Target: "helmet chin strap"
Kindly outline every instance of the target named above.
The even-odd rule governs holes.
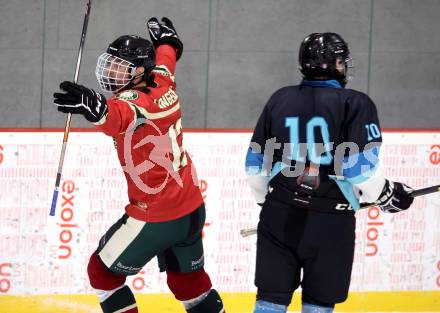
[[[145,75],[146,77],[146,73],[145,71],[133,77],[130,81],[124,88],[125,89],[130,89],[136,85],[138,85],[133,82],[139,78],[144,78]]]
[[[155,76],[152,72],[152,71],[154,68],[155,67],[151,67],[147,68],[146,66],[142,66],[144,67],[145,81],[147,86],[150,87],[156,87],[156,83],[154,81]]]
[[[136,75],[123,87],[114,92],[115,93],[117,93],[122,92],[122,91],[131,89],[139,83],[135,84],[134,81],[137,79],[142,77],[141,82],[145,80],[147,86],[153,86],[154,84],[154,75],[149,75],[151,72],[152,71],[145,66],[143,66],[144,70],[142,73]]]

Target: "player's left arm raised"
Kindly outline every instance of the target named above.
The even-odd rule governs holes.
[[[166,17],[162,18],[160,23],[156,17],[153,17],[148,20],[147,24],[151,40],[156,50],[157,58],[157,66],[164,65],[170,70],[171,74],[174,74],[176,63],[180,58],[182,54],[183,50],[183,44],[171,20]]]

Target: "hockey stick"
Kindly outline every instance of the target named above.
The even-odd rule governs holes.
[[[69,133],[71,121],[72,114],[68,113],[65,127],[63,141],[59,163],[56,179],[52,202],[49,216],[54,216],[55,214],[56,207],[61,179],[62,172],[65,155]],[[75,73],[74,82],[77,83],[79,74],[82,56],[86,35],[89,18],[91,7],[91,0],[88,0],[87,5],[86,11],[84,19],[78,54]]]
[[[435,185],[437,186],[433,186],[420,189],[414,191],[410,193],[411,196],[416,197],[433,193],[438,192],[440,192],[440,185]]]
[[[434,186],[428,187],[412,191],[410,194],[411,196],[416,197],[433,193],[438,192],[440,192],[440,185],[436,185]],[[247,237],[253,235],[257,233],[257,229],[255,226],[254,228],[244,229],[240,230],[240,235],[243,237]],[[367,203],[360,207],[360,209],[363,209],[375,206],[378,204],[376,203]]]

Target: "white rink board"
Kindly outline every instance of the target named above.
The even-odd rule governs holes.
[[[0,132],[0,295],[59,294],[75,294],[90,293],[86,271],[87,261],[105,230],[123,214],[127,200],[125,179],[119,165],[111,138],[96,132],[74,132],[70,135],[64,167],[62,184],[64,192],[60,191],[56,217],[48,217],[61,147],[62,132]],[[256,237],[240,238],[239,229],[255,226],[258,220],[259,208],[254,202],[244,176],[244,160],[251,133],[185,133],[185,144],[196,166],[207,208],[204,243],[207,270],[210,274],[214,285],[223,292],[254,292],[253,280]],[[410,211],[394,215],[385,215],[374,209],[357,213],[357,244],[351,291],[380,291],[413,290],[440,291],[440,195],[417,198]],[[440,183],[440,132],[434,133],[385,133],[382,154],[386,177],[406,182],[415,189]],[[165,275],[159,273],[154,259],[137,275],[128,281],[135,291],[149,293],[168,292]]]

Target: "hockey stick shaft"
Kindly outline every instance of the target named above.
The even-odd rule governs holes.
[[[67,145],[68,138],[69,134],[72,115],[71,113],[68,113],[64,132],[63,141],[59,163],[58,168],[55,185],[52,201],[50,212],[49,216],[54,216],[55,214],[59,190],[62,174],[63,167]],[[81,64],[82,57],[85,41],[87,30],[90,13],[91,7],[91,0],[88,0],[87,4],[86,11],[84,18],[83,25],[78,53],[74,79],[74,82],[77,83]]]
[[[440,185],[435,185],[437,186],[433,186],[416,190],[410,193],[411,196],[416,197],[429,194],[431,193],[440,192]]]
[[[433,193],[438,192],[440,192],[440,185],[435,185],[437,186],[433,186],[420,189],[414,191],[410,193],[411,196],[416,197]],[[243,229],[239,232],[242,237],[247,237],[253,235],[257,233],[257,227],[253,227],[255,228]],[[360,208],[363,209],[371,207],[378,205],[374,203],[367,203],[369,204],[365,204]]]

